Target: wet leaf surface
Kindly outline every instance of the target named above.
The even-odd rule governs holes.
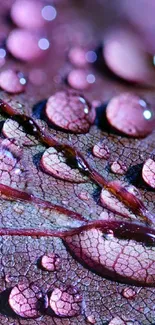
[[[136,293],[134,299],[127,299],[121,294],[127,285],[115,281],[107,280],[104,276],[98,275],[90,268],[86,267],[74,258],[60,238],[18,237],[1,236],[0,241],[1,256],[0,261],[0,268],[1,272],[0,281],[0,324],[29,325],[74,325],[79,324],[84,325],[88,324],[87,319],[91,314],[97,325],[107,324],[114,319],[131,320],[131,324],[153,325],[155,318],[154,302],[155,298],[155,288],[129,285]],[[72,134],[51,128],[49,133],[63,143],[69,142],[83,153],[93,168],[111,181],[116,180],[124,181],[137,186],[144,202],[150,211],[154,211],[155,194],[153,189],[149,188],[142,181],[141,167],[154,149],[155,137],[154,133],[143,139],[133,139],[118,135],[111,129],[107,127],[103,116],[102,130],[98,125],[93,125],[87,134]],[[43,153],[47,148],[38,142],[34,146],[34,142],[32,146],[23,147],[22,158],[24,178],[26,182],[15,178],[9,177],[6,185],[23,190],[37,197],[80,213],[88,219],[115,219],[124,220],[123,216],[118,216],[103,207],[100,202],[101,189],[91,181],[78,184],[55,178],[40,169],[40,160]],[[23,112],[31,116],[34,105],[66,87],[62,78],[59,83],[55,82],[55,76],[65,76],[68,72],[68,67],[64,50],[68,45],[68,38],[72,33],[72,39],[77,39],[79,20],[82,25],[82,42],[87,45],[90,34],[96,37],[96,30],[92,31],[90,20],[87,16],[87,11],[81,15],[82,9],[70,7],[70,23],[68,29],[65,25],[68,19],[63,10],[59,12],[64,27],[63,34],[61,29],[54,26],[52,32],[55,37],[51,36],[53,46],[50,50],[50,58],[39,67],[46,75],[46,82],[40,87],[28,83],[25,94],[11,96],[1,91],[1,98],[5,100],[19,112]],[[8,290],[26,280],[30,283],[34,281],[41,290],[51,292],[55,289],[64,286],[77,286],[82,294],[83,298],[83,313],[77,316],[60,318],[55,315],[44,315],[39,319],[30,319],[16,318],[8,307]],[[52,212],[33,203],[7,199],[2,196],[0,202],[1,227],[21,228],[60,229],[75,227],[79,221],[70,219]],[[83,93],[90,102],[96,99],[105,104],[113,96],[118,95],[122,92],[134,91],[152,105],[155,99],[153,90],[132,87],[114,80],[105,74],[101,76],[96,72],[96,81],[90,90]],[[108,160],[96,158],[92,153],[93,146],[102,139],[104,139],[104,145],[110,152],[110,161],[121,159],[127,165],[127,173],[123,175],[111,174]],[[38,258],[52,251],[61,258],[61,268],[53,272],[49,272],[38,267]],[[14,65],[22,71],[27,73],[31,72],[32,67],[15,61],[10,57],[7,65]],[[79,193],[86,192],[90,200],[81,200]],[[6,14],[6,3],[1,3],[1,14]],[[7,120],[3,113],[0,117],[1,121]],[[6,28],[8,32],[12,28],[9,24]],[[26,137],[26,141],[33,141],[30,137]],[[46,128],[46,123],[40,123]],[[17,125],[17,131],[22,132]]]

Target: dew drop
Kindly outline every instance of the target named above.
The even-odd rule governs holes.
[[[57,316],[64,317],[73,317],[78,315],[81,313],[82,295],[81,295],[76,287],[68,286],[70,287],[62,288],[55,288],[52,292],[50,296],[49,303],[51,308]]]
[[[122,78],[131,82],[137,82],[143,84],[154,84],[155,76],[154,71],[151,65],[151,59],[148,54],[148,53],[143,50],[143,46],[138,39],[132,32],[128,30],[117,29],[109,32],[109,34],[105,37],[105,41],[103,45],[103,56],[106,63],[109,69],[118,76]]]
[[[143,166],[142,171],[142,175],[143,179],[150,187],[155,188],[155,161],[152,159],[150,158],[146,160]]]
[[[9,302],[10,306],[15,313],[21,317],[26,318],[37,318],[41,316],[40,310],[44,307],[45,299],[45,298],[42,292],[35,284],[24,283],[20,283],[14,287],[11,291],[10,295],[9,296]]]
[[[25,61],[31,61],[36,60],[42,57],[44,51],[41,50],[38,45],[38,37],[34,32],[23,29],[13,29],[15,30],[11,31],[7,39],[7,47],[11,54],[16,58]]]
[[[127,286],[124,290],[123,288],[122,294],[124,298],[129,299],[134,299],[134,298],[136,294],[136,293],[132,288],[128,287]]]
[[[146,103],[147,109],[146,108],[139,97],[133,94],[128,93],[124,93],[111,99],[107,106],[106,111],[106,115],[109,123],[113,127],[119,131],[130,136],[139,137],[146,136],[154,130],[155,126],[155,115],[149,106]],[[151,117],[150,119],[146,118],[146,110],[148,118],[148,111]]]
[[[56,271],[60,269],[60,258],[57,254],[53,253],[48,253],[44,255],[41,258],[41,265],[45,270],[50,271]]]
[[[126,173],[127,169],[126,165],[121,161],[114,161],[111,165],[110,167],[112,172],[116,174],[124,175]]]
[[[109,325],[126,325],[126,322],[119,317],[114,317],[109,323]]]
[[[89,324],[96,324],[96,320],[94,316],[95,315],[89,315],[89,317],[88,315],[86,319]]]
[[[41,168],[47,173],[52,175],[63,180],[66,180],[71,182],[82,183],[87,181],[86,177],[80,173],[79,169],[83,171],[84,167],[79,165],[81,161],[77,161],[76,156],[74,156],[74,153],[70,155],[70,153],[66,150],[58,150],[57,147],[51,147],[46,150],[42,156],[40,163]]]
[[[11,9],[11,17],[14,23],[18,26],[22,28],[33,29],[35,29],[43,27],[44,23],[44,21],[41,14],[42,6],[41,2],[33,0],[25,0],[19,1],[21,0],[16,0],[12,6]]]
[[[57,126],[62,128],[68,131],[71,131],[77,133],[84,133],[88,132],[90,127],[93,123],[95,119],[96,113],[95,114],[95,109],[91,107],[87,100],[83,97],[71,92],[66,92],[62,91],[56,93],[48,99],[46,106],[45,113],[49,121]]]
[[[73,88],[77,90],[85,90],[89,87],[89,83],[87,79],[88,74],[85,70],[79,69],[73,69],[68,75],[67,80],[69,85]]]
[[[106,159],[108,159],[110,157],[110,153],[109,149],[106,144],[102,141],[99,141],[98,143],[94,145],[93,150],[94,157],[95,156],[99,158]]]
[[[24,91],[25,89],[24,85],[26,84],[26,80],[23,75],[22,77],[21,74],[14,71],[15,70],[7,69],[9,70],[5,70],[0,73],[0,87],[6,91],[10,93],[19,93]]]
[[[36,143],[38,143],[34,136],[30,136],[27,134],[25,129],[16,120],[12,119],[8,119],[4,122],[2,130],[3,135],[9,139],[13,139],[17,144],[29,146],[33,145]]]
[[[81,191],[78,195],[79,198],[84,201],[88,201],[90,198],[90,197],[89,193],[85,191]]]
[[[86,57],[85,54],[86,56],[85,50],[80,47],[74,47],[72,48],[71,48],[69,52],[68,57],[71,63],[76,67],[80,68],[85,67],[87,63],[86,61]]]

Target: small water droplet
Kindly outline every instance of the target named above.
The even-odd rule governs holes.
[[[144,182],[150,186],[150,187],[155,188],[155,160],[154,160],[150,158],[146,160],[143,166],[142,170],[142,174],[143,180],[146,181]]]
[[[88,201],[90,198],[90,194],[89,193],[85,191],[81,191],[78,195],[78,196],[81,200]]]
[[[124,298],[129,299],[133,299],[135,297],[136,293],[133,289],[134,288],[127,287],[123,289],[122,294]]]
[[[77,288],[72,286],[68,286],[70,287],[65,287],[58,289],[60,288],[55,288],[52,292],[50,296],[49,303],[51,308],[57,316],[64,317],[73,317],[79,315],[81,312],[82,297]]]
[[[109,325],[126,325],[126,322],[119,317],[117,316],[113,318],[109,323]]]
[[[114,161],[111,165],[110,167],[112,172],[116,174],[118,174],[122,175],[126,173],[127,169],[127,168],[124,162],[120,161]]]
[[[15,203],[13,207],[13,209],[16,213],[20,215],[23,214],[24,210],[24,205],[23,205],[20,203]]]
[[[56,271],[60,269],[60,258],[57,254],[53,253],[48,253],[44,255],[41,258],[41,265],[45,270],[50,271]]]
[[[98,143],[94,145],[93,150],[94,157],[95,156],[99,158],[106,159],[108,159],[110,157],[110,153],[109,149],[106,144],[102,141],[99,141]]]
[[[92,324],[96,324],[96,320],[94,316],[95,315],[89,315],[89,317],[88,315],[86,319],[88,323]]]
[[[85,67],[87,63],[86,60],[85,54],[85,50],[83,48],[79,47],[75,47],[71,48],[69,52],[68,57],[71,63],[75,66],[79,68]]]
[[[89,82],[87,80],[87,75],[88,75],[86,71],[81,69],[74,69],[71,71],[70,72],[67,77],[68,84],[73,88],[77,90],[84,90],[88,88],[89,86]]]

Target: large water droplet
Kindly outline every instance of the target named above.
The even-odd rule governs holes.
[[[20,283],[14,287],[11,291],[10,295],[9,296],[9,302],[10,306],[16,314],[24,318],[36,318],[40,316],[41,314],[40,310],[47,306],[44,305],[46,301],[44,296],[42,292],[35,284],[24,283]]]
[[[113,127],[119,131],[124,133],[130,136],[138,137],[142,137],[147,135],[153,131],[155,127],[155,115],[152,109],[148,105],[144,105],[145,101],[140,99],[139,97],[133,94],[128,93],[124,93],[111,99],[106,109],[106,113],[108,121]],[[147,114],[147,119],[146,117]]]
[[[72,182],[76,182],[78,183],[85,182],[88,180],[87,179],[79,170],[83,171],[84,167],[82,167],[82,162],[80,166],[80,161],[76,159],[76,156],[74,156],[74,153],[70,155],[69,152],[65,151],[65,148],[59,151],[59,147],[55,146],[56,147],[51,147],[46,150],[42,156],[40,164],[42,169],[46,172],[58,178]]]
[[[84,97],[78,95],[72,92],[68,92],[60,91],[62,92],[58,92],[54,95],[49,98],[46,105],[46,114],[49,121],[62,128],[68,131],[71,131],[77,133],[84,133],[88,132],[90,127],[93,123],[95,119],[95,112],[94,108],[91,108],[89,104]]]
[[[38,36],[30,31],[23,29],[13,29],[15,30],[11,31],[7,39],[7,47],[10,52],[15,58],[25,61],[29,61],[39,59],[45,52],[40,49],[38,45]]]
[[[22,79],[20,75],[20,74],[11,69],[9,69],[2,71],[0,74],[0,87],[4,90],[10,93],[19,93],[24,91],[25,89],[26,79],[22,77]],[[24,81],[25,79],[25,83]]]
[[[12,6],[11,9],[11,17],[14,23],[18,26],[22,28],[35,29],[43,27],[44,23],[44,21],[41,14],[42,6],[41,2],[40,2],[33,0],[34,1],[28,0],[22,0],[22,3],[20,0],[16,0]]]
[[[81,313],[81,309],[82,297],[78,290],[74,287],[70,286],[71,287],[63,288],[56,288],[51,292],[49,303],[51,308],[57,316],[64,317],[70,317],[78,315]]]
[[[103,45],[103,56],[106,63],[108,67],[114,73],[120,77],[127,80],[131,82],[137,82],[143,84],[153,85],[155,80],[155,75],[154,70],[151,64],[151,58],[148,54],[147,51],[145,52],[139,38],[129,30],[117,29],[113,29],[115,30],[110,31],[106,37],[105,36],[105,41]]]

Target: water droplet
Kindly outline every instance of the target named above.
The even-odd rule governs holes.
[[[78,290],[74,287],[70,286],[71,287],[63,288],[56,288],[51,292],[49,303],[51,308],[57,316],[64,317],[73,317],[78,315],[81,313],[81,309],[82,297]]]
[[[44,255],[41,258],[41,265],[45,270],[50,271],[56,271],[60,269],[60,258],[57,254],[53,253],[48,253]]]
[[[7,47],[11,54],[18,59],[25,61],[30,61],[38,59],[42,57],[44,51],[41,50],[38,45],[38,36],[34,33],[31,31],[30,31],[23,29],[15,29],[11,31],[7,39]]]
[[[23,76],[21,77],[20,73],[13,71],[15,70],[7,69],[9,70],[5,70],[0,73],[0,87],[6,91],[10,93],[19,93],[24,91],[25,89],[24,85],[26,84],[26,80],[25,78],[25,83],[21,81],[24,81],[24,77]]]
[[[94,121],[96,116],[95,109],[91,107],[84,97],[78,96],[77,94],[70,92],[66,92],[62,91],[56,93],[48,99],[46,106],[45,113],[49,121],[62,128],[66,130],[71,131],[77,133],[87,133],[91,125]]]
[[[20,0],[16,0],[13,4],[11,8],[11,17],[14,23],[18,26],[22,28],[35,29],[43,27],[44,23],[44,21],[41,14],[42,6],[41,2],[33,0],[34,1],[28,0],[22,0],[22,3]]]
[[[81,162],[77,161],[76,156],[75,156],[71,154],[67,150],[67,148],[65,152],[65,148],[61,150],[57,149],[57,147],[51,147],[46,150],[42,156],[40,164],[41,168],[46,172],[58,178],[72,182],[72,181],[75,182],[79,183],[87,181],[86,180],[85,176],[80,173],[81,169],[83,171],[84,167],[79,165],[80,163]]]
[[[97,59],[97,54],[93,51],[88,51],[85,56],[87,61],[87,62],[92,63],[94,63]]]
[[[127,288],[123,289],[122,294],[124,298],[129,299],[133,299],[135,297],[136,293],[133,289],[134,288],[126,287]]]
[[[155,188],[155,161],[153,159],[149,158],[150,159],[147,159],[143,166],[142,171],[142,176],[144,180],[150,187]]]
[[[96,320],[94,316],[95,315],[89,315],[89,317],[88,315],[86,319],[88,323],[92,324],[96,324]]]
[[[127,169],[126,165],[122,162],[120,161],[114,161],[111,165],[110,167],[112,172],[116,174],[124,175],[126,173]]]
[[[128,93],[124,93],[111,99],[106,109],[106,115],[109,122],[113,127],[119,131],[124,133],[130,136],[141,137],[146,136],[154,130],[155,126],[155,115],[148,105],[144,105],[144,100],[142,100],[137,96],[133,94]],[[148,107],[146,110],[146,106]]]
[[[41,38],[38,42],[38,45],[41,50],[47,50],[50,46],[49,40],[45,38]]]
[[[24,210],[24,205],[23,205],[20,203],[15,203],[13,207],[13,209],[16,213],[20,215],[23,214]]]
[[[71,48],[69,52],[68,57],[71,63],[75,66],[79,68],[85,67],[87,63],[86,60],[85,54],[85,50],[80,47],[74,47],[72,48]]]
[[[137,82],[143,84],[154,84],[155,77],[154,70],[153,70],[150,62],[150,58],[147,52],[144,51],[143,44],[141,44],[140,39],[133,33],[129,30],[118,29],[114,29],[105,37],[105,41],[103,45],[103,56],[106,63],[109,69],[118,76],[131,82]]]
[[[47,21],[51,21],[55,19],[57,15],[57,11],[56,11],[55,7],[54,7],[51,5],[48,5],[44,6],[41,12],[42,13],[42,17]]]
[[[88,88],[89,86],[89,84],[87,80],[87,72],[85,70],[77,69],[73,69],[68,75],[67,80],[69,85],[73,88],[77,90],[84,90]]]
[[[78,196],[81,200],[88,201],[90,198],[90,194],[89,193],[85,191],[81,191],[78,195]]]
[[[14,287],[11,291],[11,292],[9,296],[9,302],[10,306],[16,314],[22,317],[27,318],[36,318],[40,316],[41,315],[40,310],[44,307],[45,299],[45,298],[42,292],[35,284],[24,283],[20,283]]]
[[[93,150],[94,157],[95,156],[99,158],[108,159],[110,157],[110,153],[109,149],[106,144],[102,141],[99,141],[98,143],[94,145]]]
[[[116,317],[112,319],[109,323],[109,325],[126,325],[126,322],[119,317]]]

